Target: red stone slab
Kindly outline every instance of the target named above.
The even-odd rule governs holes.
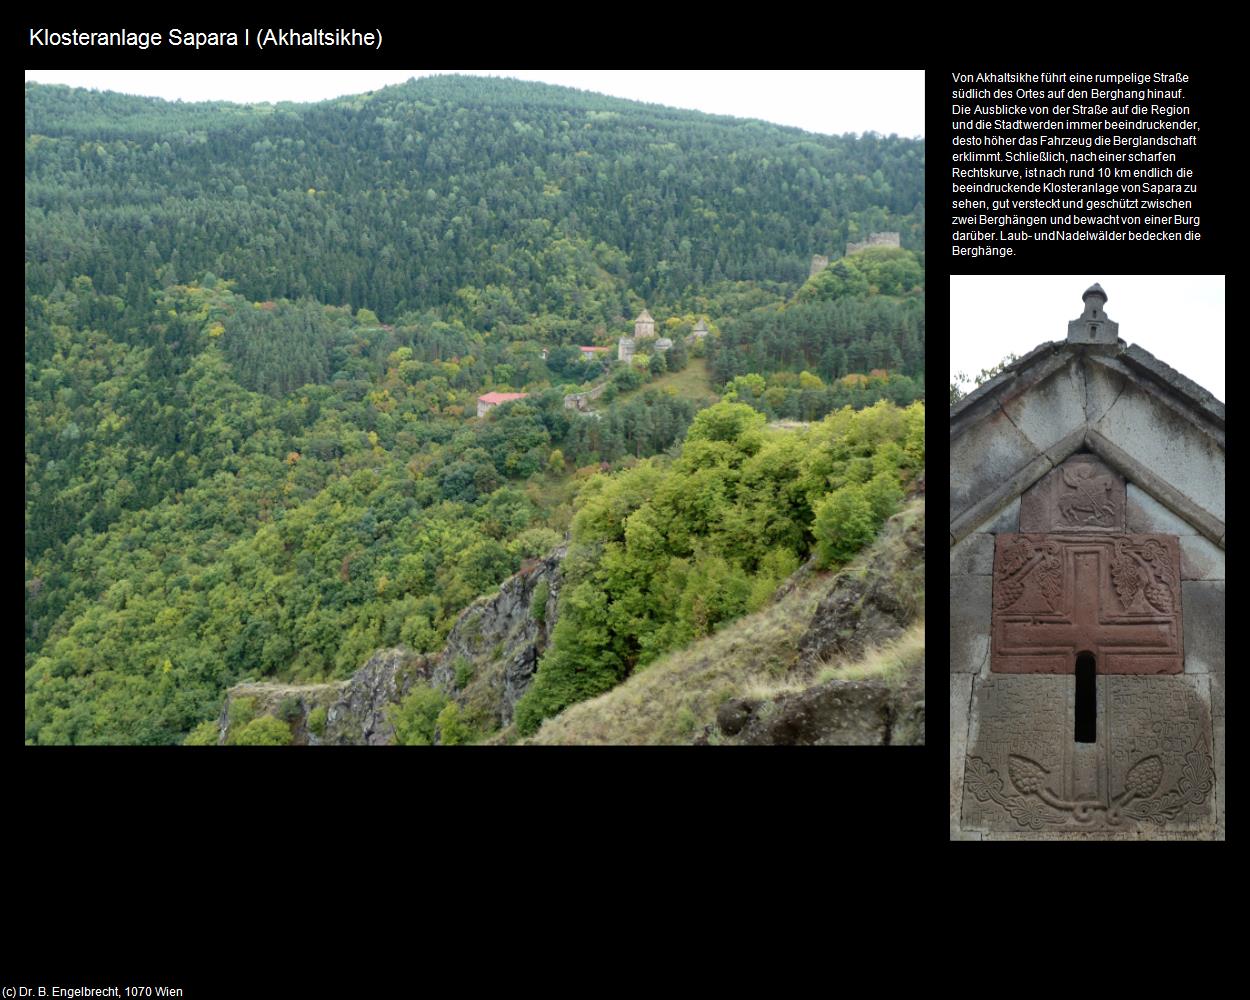
[[[1176,536],[1163,535],[998,534],[996,541],[992,594],[991,671],[1005,673],[1073,673],[1078,652],[1092,652],[1098,674],[1158,674],[1183,672],[1183,643],[1181,627],[1180,554]]]
[[[1050,471],[1022,495],[1019,526],[1022,532],[1062,532],[1066,534],[1092,532],[1125,533],[1126,483],[1121,476],[1095,456],[1078,453]]]

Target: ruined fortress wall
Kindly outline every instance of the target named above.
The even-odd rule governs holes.
[[[846,253],[849,255],[873,246],[885,246],[898,248],[901,246],[900,233],[895,232],[872,233],[865,241],[848,243]]]

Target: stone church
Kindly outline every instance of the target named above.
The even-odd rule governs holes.
[[[632,337],[624,336],[618,339],[618,360],[627,364],[631,362],[642,341],[647,341],[653,350],[662,353],[672,348],[672,339],[664,338],[656,338],[655,321],[648,310],[644,308],[635,321],[635,330]]]
[[[1042,344],[950,409],[950,839],[1224,839],[1225,409],[1211,394],[1138,346],[1127,346],[1106,311],[1107,295],[1096,284],[1085,292],[1083,313],[1068,324],[1066,340]]]

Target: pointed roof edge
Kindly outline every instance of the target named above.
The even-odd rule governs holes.
[[[965,396],[950,407],[950,418],[953,426],[956,420],[972,410],[984,399],[997,394],[1000,389],[1014,380],[1017,374],[1037,360],[1055,353],[1061,348],[1066,346],[1066,341],[1054,341],[1043,343],[1009,365],[998,374]]]
[[[1134,343],[1120,354],[1120,358],[1128,365],[1148,375],[1176,394],[1188,400],[1223,427],[1225,423],[1225,404],[1217,399],[1211,392]]]
[[[1002,372],[950,407],[950,435],[953,439],[994,410],[1000,397],[1021,392],[1049,375],[1074,355],[1087,354],[1112,366],[1122,365],[1149,383],[1151,387],[1199,418],[1199,423],[1215,425],[1222,440],[1226,420],[1225,405],[1206,389],[1158,359],[1136,344],[1129,346],[1121,338],[1115,347],[1091,348],[1062,341],[1045,342],[1005,368]]]
[[[1014,500],[1069,457],[1083,449],[1095,454],[1131,483],[1198,530],[1200,534],[1224,550],[1226,523],[1209,513],[1093,428],[1086,426],[1080,428],[1020,469],[997,490],[967,508],[950,523],[950,547],[956,545],[976,529],[998,515]]]

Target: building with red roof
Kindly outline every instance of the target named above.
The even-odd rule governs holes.
[[[528,393],[492,392],[479,396],[477,402],[477,416],[482,417],[491,409],[498,405],[527,397]]]

